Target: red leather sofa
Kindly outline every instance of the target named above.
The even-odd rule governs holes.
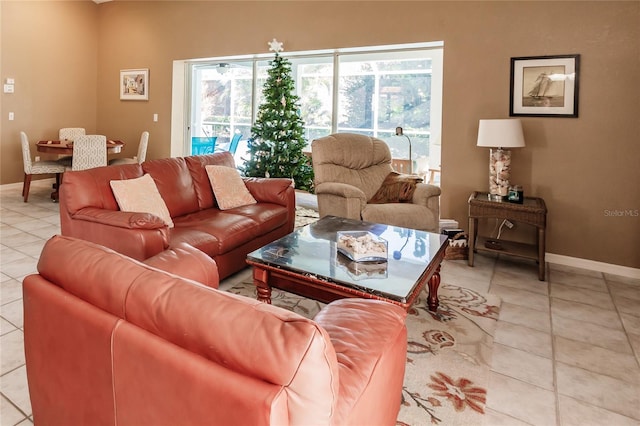
[[[153,268],[102,246],[69,237],[55,236],[46,243],[38,264],[38,273],[24,278],[24,337],[27,374],[34,424],[77,425],[310,425],[394,425],[399,411],[407,347],[404,309],[386,302],[360,299],[343,299],[329,304],[312,320],[280,308],[226,292]],[[178,272],[186,257],[177,252],[156,260],[155,265]],[[196,261],[209,264],[215,270],[215,262],[205,255]],[[211,279],[194,273],[195,280]]]
[[[206,165],[222,165],[235,167],[232,155],[227,152],[207,155],[171,158],[147,161],[141,164],[118,165],[65,173],[60,191],[60,213],[62,234],[98,243],[138,260],[143,260],[179,243],[186,243],[204,252],[217,262],[220,277],[224,278],[245,267],[246,254],[292,232],[295,219],[295,194],[291,179],[275,178],[244,178],[245,184],[258,203],[223,211],[218,208],[205,168]],[[150,214],[125,212],[120,211],[109,182],[113,180],[137,178],[150,173],[166,205],[176,227],[170,228],[158,217]]]

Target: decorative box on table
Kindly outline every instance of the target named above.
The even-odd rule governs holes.
[[[388,263],[386,260],[382,261],[376,261],[358,262],[351,260],[345,255],[338,253],[336,257],[336,263],[340,268],[344,269],[353,280],[374,279],[383,279],[388,277]]]
[[[366,262],[387,261],[388,249],[388,245],[387,241],[368,231],[341,231],[337,233],[337,250],[344,255],[353,261],[358,262]]]

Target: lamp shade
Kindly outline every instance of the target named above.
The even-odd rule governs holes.
[[[525,146],[524,136],[520,119],[484,119],[479,121],[479,129],[478,133],[477,146],[485,147],[516,148]]]

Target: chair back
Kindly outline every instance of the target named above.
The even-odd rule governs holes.
[[[107,155],[106,136],[102,135],[85,135],[77,138],[73,144],[72,170],[82,170],[105,166],[107,165]]]
[[[137,161],[140,164],[144,162],[146,158],[146,154],[148,146],[149,133],[148,131],[144,131],[141,136],[139,146],[138,148]]]
[[[242,134],[240,133],[235,133],[230,143],[228,151],[233,155],[235,155],[235,153],[238,147],[239,141],[241,140]]]
[[[32,166],[30,147],[28,138],[25,132],[21,130],[20,134],[22,150],[23,161],[24,173],[27,174],[31,174]]]
[[[71,142],[76,140],[80,136],[84,136],[86,133],[85,128],[61,128],[59,131],[59,141],[66,141]]]
[[[316,186],[326,182],[337,182],[352,185],[362,190],[368,200],[375,194],[388,174],[392,171],[390,150],[387,144],[380,139],[360,134],[346,133],[337,133],[312,141],[312,160]]]

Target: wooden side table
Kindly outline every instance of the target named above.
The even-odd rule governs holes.
[[[473,192],[468,200],[469,208],[469,224],[470,246],[468,262],[469,266],[474,266],[474,251],[483,251],[511,255],[536,260],[539,265],[539,280],[544,281],[546,277],[545,272],[545,238],[547,209],[543,199],[535,197],[525,197],[523,205],[506,201],[491,201],[486,192]],[[485,245],[489,239],[482,237],[478,237],[478,218],[494,218],[529,224],[537,227],[537,239],[536,244],[529,244],[499,239],[499,245]]]

